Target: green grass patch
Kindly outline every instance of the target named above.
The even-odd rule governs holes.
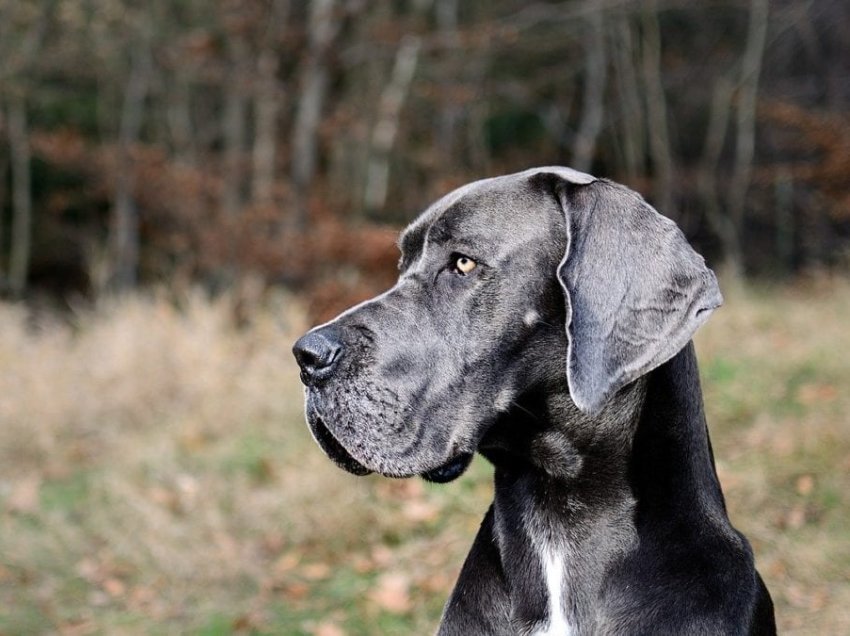
[[[91,473],[83,470],[78,470],[65,478],[45,481],[40,488],[40,505],[46,511],[53,511],[65,513],[72,513],[82,511],[90,494]]]

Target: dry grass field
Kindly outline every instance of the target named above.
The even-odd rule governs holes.
[[[198,294],[173,304],[156,295],[133,297],[76,313],[70,322],[28,318],[20,307],[0,304],[0,634],[316,634],[430,634],[491,495],[489,466],[479,459],[461,480],[440,488],[415,480],[359,479],[337,470],[310,440],[302,416],[301,391],[289,348],[305,325],[295,300],[282,295],[257,306],[248,323],[235,328],[230,300],[208,301]],[[773,594],[783,634],[849,634],[850,623],[850,391],[850,282],[818,280],[770,290],[727,290],[726,304],[699,334],[697,341],[715,451],[733,522],[752,539],[761,572]]]

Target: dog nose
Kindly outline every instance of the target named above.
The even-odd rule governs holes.
[[[299,339],[293,346],[293,353],[301,370],[301,378],[304,385],[309,385],[317,381],[329,378],[335,369],[343,351],[343,346],[338,335],[335,330],[326,328],[318,331],[310,332]]]

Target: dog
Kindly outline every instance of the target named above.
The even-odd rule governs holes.
[[[544,167],[475,182],[453,191],[430,206],[401,234],[398,283],[386,292],[309,331],[293,347],[306,389],[306,417],[313,436],[331,460],[354,475],[417,476],[440,483],[460,477],[477,451],[494,465],[495,494],[443,613],[438,635],[775,634],[772,599],[756,569],[750,544],[730,523],[716,471],[705,419],[692,335],[722,301],[716,278],[676,226],[633,191],[611,181],[563,167]]]

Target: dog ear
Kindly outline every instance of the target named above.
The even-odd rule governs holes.
[[[564,214],[567,240],[564,256],[556,272],[566,298],[566,328],[568,340],[567,378],[573,402],[584,412],[595,414],[621,388],[670,359],[687,344],[696,330],[723,301],[716,278],[701,256],[693,250],[676,224],[660,214],[636,193],[623,186],[568,169],[544,169],[555,178],[555,192]]]

